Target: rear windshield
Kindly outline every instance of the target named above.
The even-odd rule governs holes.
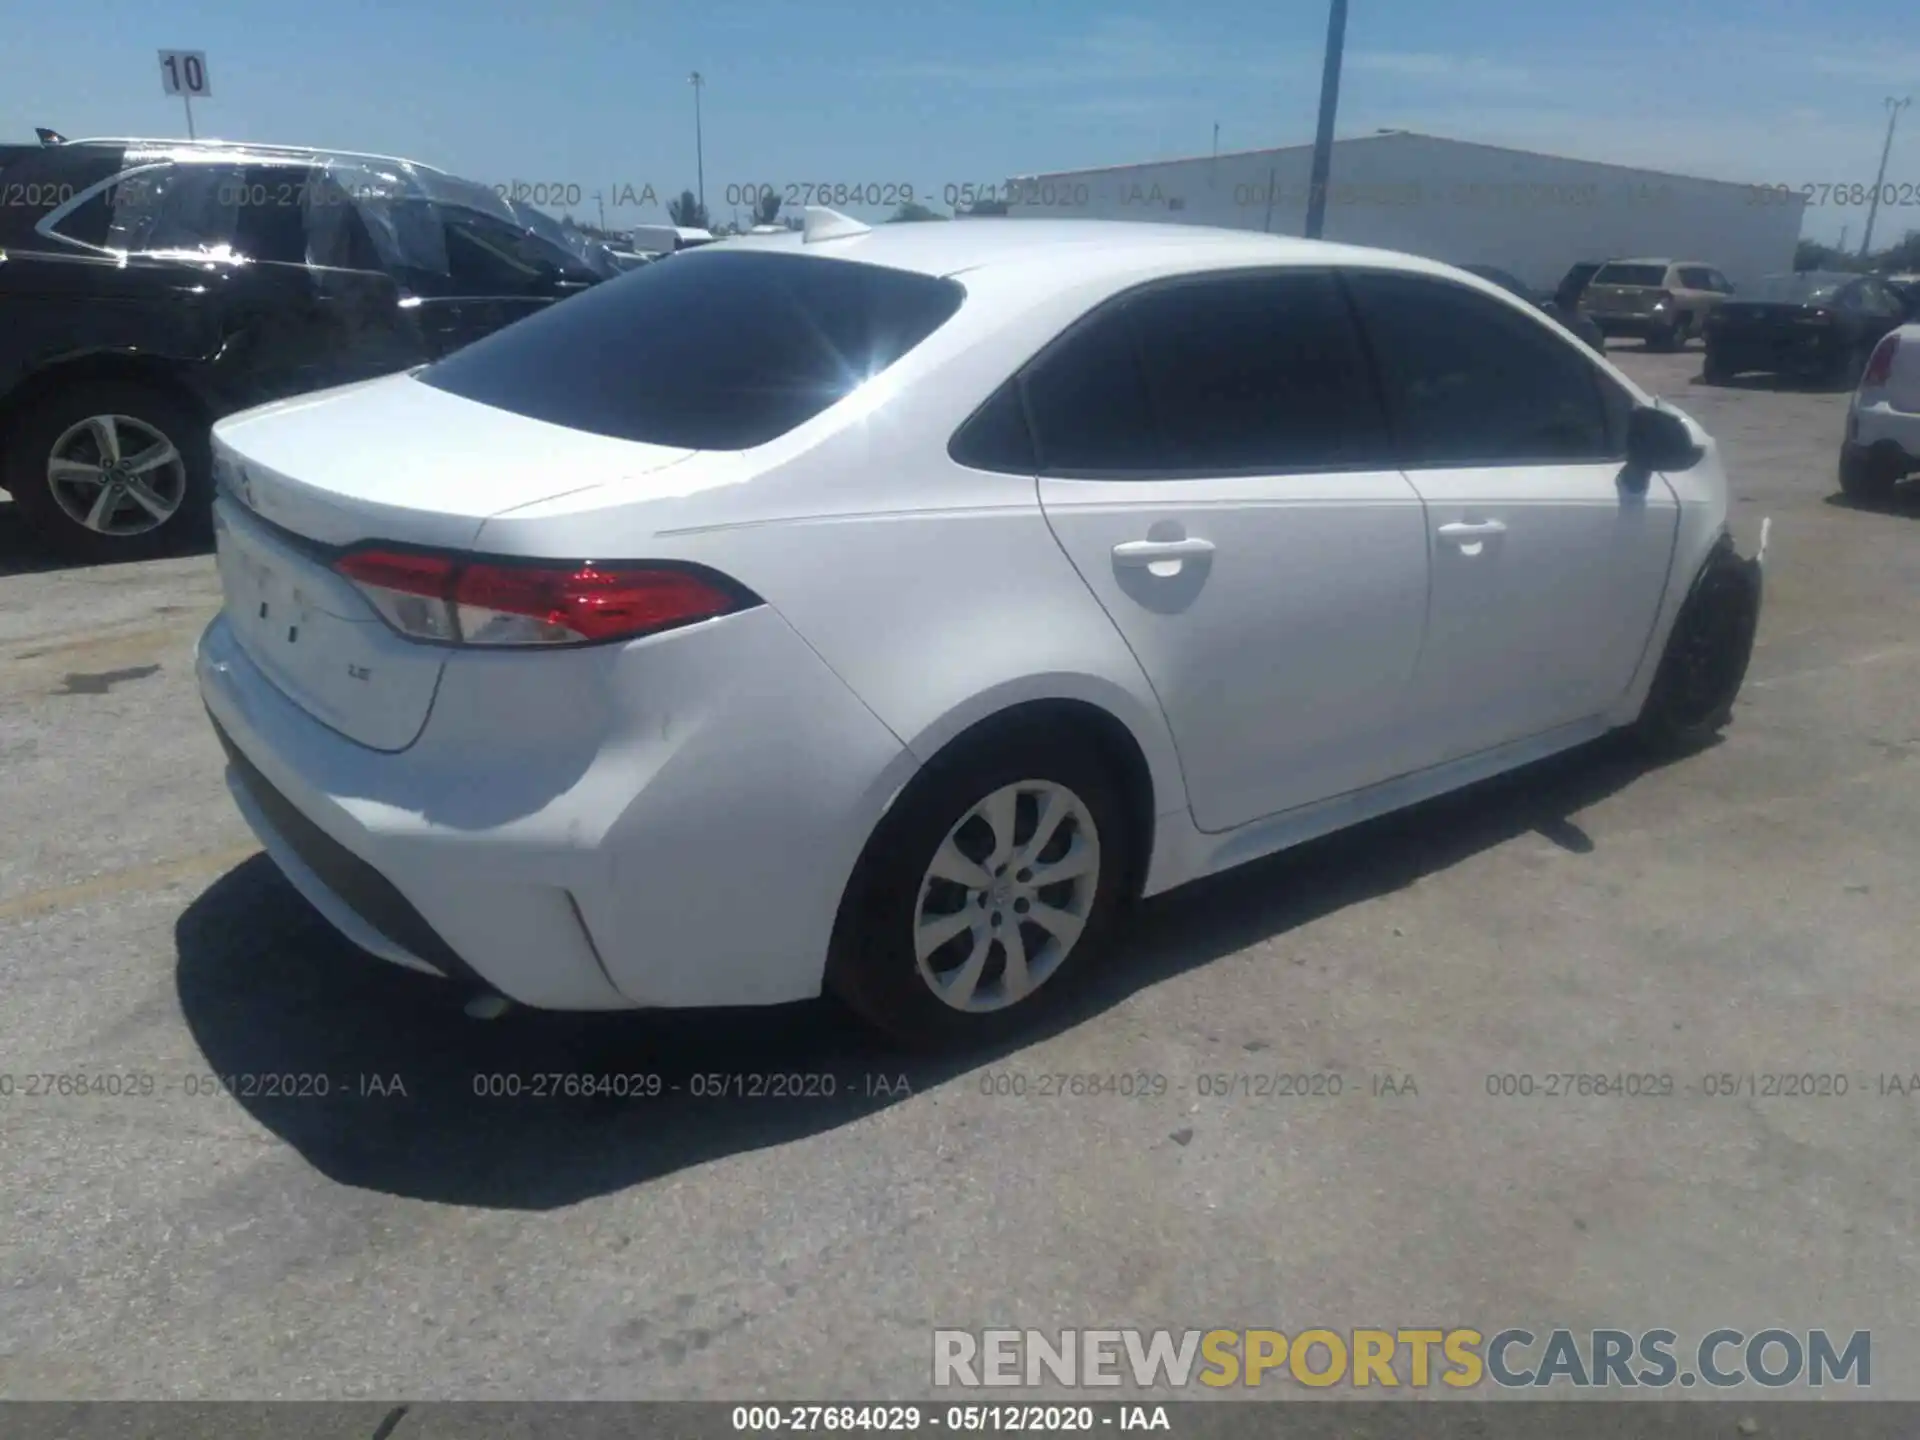
[[[958,311],[965,292],[956,281],[858,263],[793,255],[733,251],[719,246],[633,271],[486,337],[422,371],[417,378],[447,392],[530,418],[619,439],[696,449],[739,450],[771,441],[817,415],[904,356]]]
[[[1816,303],[1829,299],[1853,277],[1849,276],[1805,272],[1765,277],[1740,295],[1741,300],[1768,303]]]
[[[1665,283],[1666,267],[1655,265],[1611,264],[1604,266],[1595,274],[1591,283],[1598,285],[1610,285],[1652,287],[1660,287]]]

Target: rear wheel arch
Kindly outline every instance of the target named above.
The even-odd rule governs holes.
[[[1110,708],[1076,697],[1053,695],[1015,702],[969,722],[939,740],[911,777],[893,796],[874,826],[876,832],[909,792],[927,776],[961,765],[991,746],[1022,742],[1039,735],[1059,735],[1085,742],[1115,784],[1124,805],[1129,853],[1128,896],[1138,897],[1154,845],[1154,823],[1169,801],[1154,780],[1154,768],[1136,732]]]
[[[915,1046],[1002,1035],[1024,1024],[1038,1004],[1049,1007],[1060,999],[1062,982],[1042,980],[1046,994],[1002,1003],[1013,1008],[963,1018],[932,999],[933,980],[915,974],[914,947],[903,944],[933,893],[923,877],[941,832],[986,798],[1028,782],[1063,787],[1091,819],[1102,875],[1075,952],[1063,959],[1081,975],[1102,949],[1112,918],[1140,894],[1153,844],[1154,786],[1146,753],[1125,722],[1097,705],[1076,699],[1042,698],[1022,701],[985,716],[953,735],[898,789],[868,835],[838,904],[824,978],[826,988],[894,1040]],[[941,907],[941,917],[954,918],[990,904],[984,890],[958,911]],[[1034,877],[1010,861],[994,874],[1025,883]],[[1027,902],[1001,896],[991,904],[1024,909]],[[993,952],[982,947],[978,964],[990,965]],[[1037,903],[1062,903],[1042,891]],[[1118,853],[1117,869],[1103,858]],[[975,943],[988,944],[983,930]]]
[[[145,558],[176,551],[182,544],[203,542],[211,514],[211,407],[169,364],[113,354],[80,357],[42,368],[11,392],[0,406],[0,484],[10,491],[24,519],[44,546],[73,560],[96,563]],[[44,470],[49,446],[65,443],[62,430],[82,415],[111,412],[133,419],[175,446],[175,479],[163,491],[177,508],[152,528],[99,532],[80,521],[49,484]]]
[[[218,417],[203,395],[179,377],[177,367],[167,362],[114,352],[86,355],[54,362],[24,376],[0,400],[0,450],[4,450],[19,419],[46,397],[73,386],[98,382],[121,382],[140,385],[163,394],[201,418],[209,429]]]

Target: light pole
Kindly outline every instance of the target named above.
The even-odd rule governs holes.
[[[598,209],[599,225],[603,233],[606,229],[604,203],[602,192],[595,192],[593,196]]]
[[[1911,97],[1897,99],[1890,97],[1885,102],[1889,115],[1889,120],[1886,137],[1868,213],[1859,255],[1863,260],[1868,255],[1882,187],[1885,179],[1895,127],[1899,113],[1911,103]]]
[[[1343,50],[1347,7],[1346,0],[1331,0],[1318,120],[1304,233],[1307,238],[1319,238],[1322,234]]]
[[[703,78],[697,70],[690,74],[690,83],[693,88],[696,125],[697,198],[701,211],[705,212],[703,141],[701,125],[701,115],[700,94],[704,83]]]

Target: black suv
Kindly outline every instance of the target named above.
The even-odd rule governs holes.
[[[540,212],[502,200],[491,188],[403,160],[300,148],[205,142],[111,140],[0,147],[0,483],[47,546],[81,559],[111,560],[159,553],[204,534],[211,498],[209,427],[220,417],[262,402],[418,366],[620,271],[608,252]]]

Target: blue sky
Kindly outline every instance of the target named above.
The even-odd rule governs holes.
[[[0,139],[30,141],[35,124],[77,134],[183,134],[180,104],[162,95],[155,51],[163,47],[208,51],[214,97],[195,108],[201,135],[320,144],[410,156],[487,182],[544,181],[615,195],[693,187],[696,164],[690,70],[702,71],[707,199],[718,220],[728,218],[727,186],[763,182],[910,184],[921,190],[1030,172],[1207,153],[1217,121],[1222,149],[1250,149],[1311,139],[1326,18],[1323,3],[1020,0],[689,0],[678,6],[581,0],[490,6],[438,0],[337,0],[280,9],[249,0],[65,0],[37,7],[23,2],[10,13],[0,59]],[[1890,0],[1608,0],[1599,4],[1521,4],[1511,0],[1352,0],[1340,132],[1392,127],[1766,184],[1870,182],[1878,159],[1888,94],[1920,93],[1920,42],[1910,5]],[[1887,179],[1920,187],[1920,106],[1905,113]],[[1810,209],[1806,234],[1859,241],[1862,210]],[[1919,206],[1882,211],[1875,238],[1888,242],[1920,224]],[[610,223],[658,221],[661,211],[613,208]]]

